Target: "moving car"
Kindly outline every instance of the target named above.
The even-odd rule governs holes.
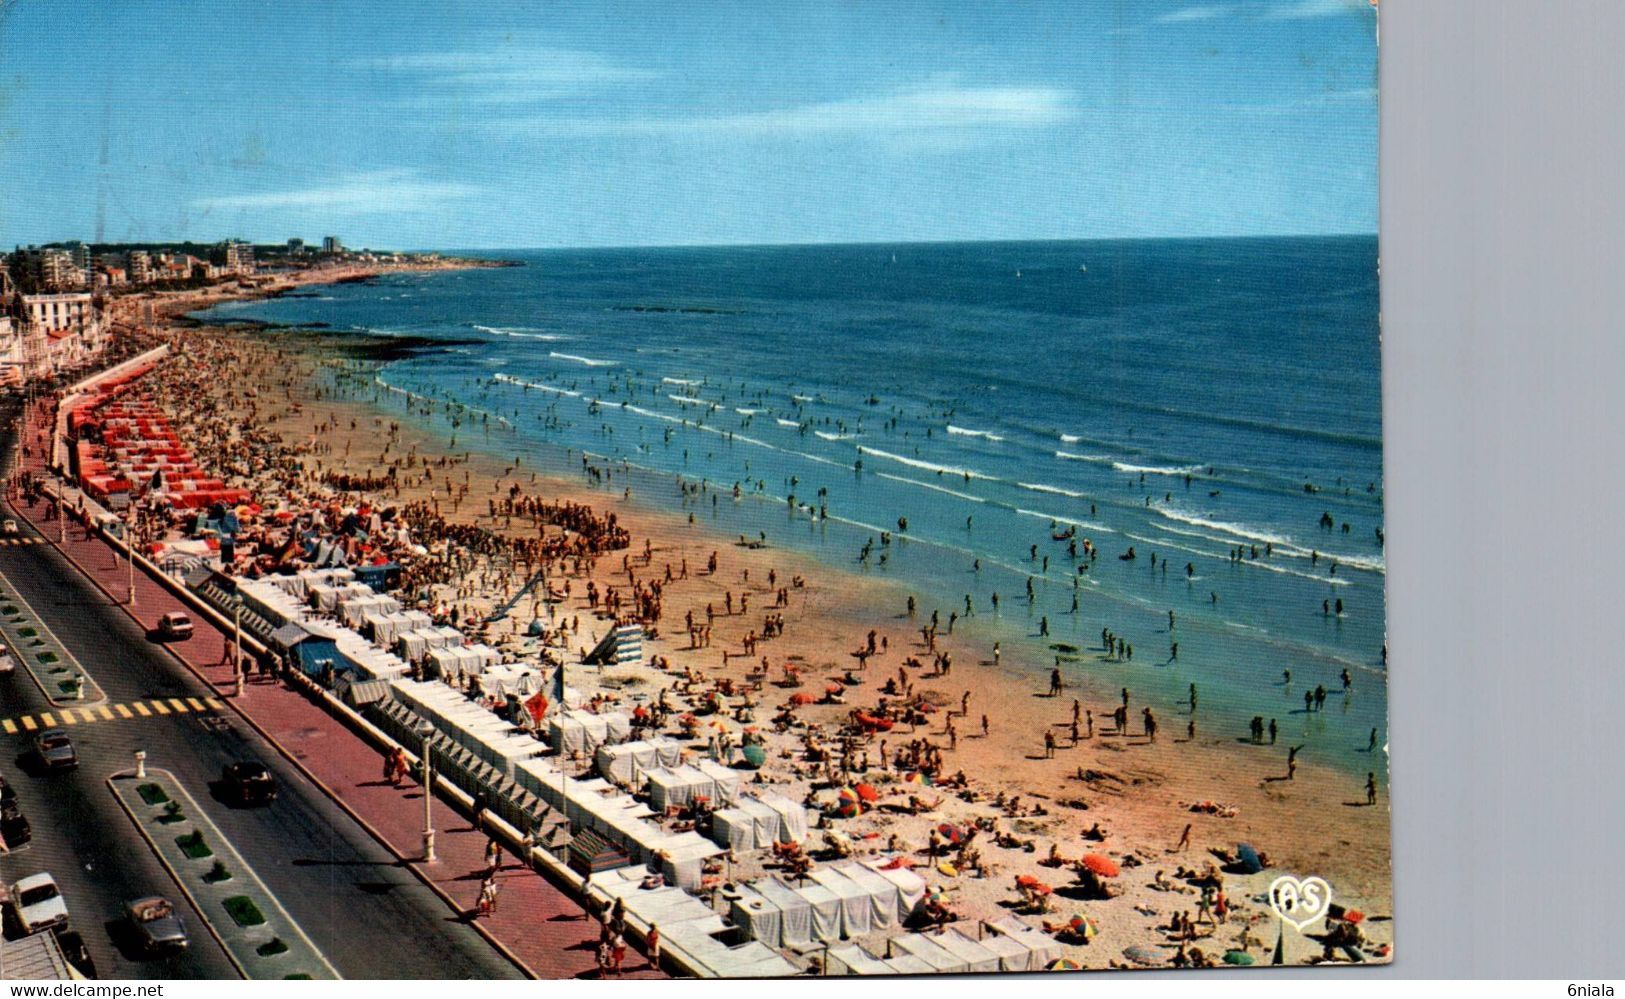
[[[163,614],[158,623],[158,631],[161,637],[167,640],[181,640],[192,637],[194,626],[187,614],[180,612],[171,612]]]
[[[255,761],[243,761],[224,766],[221,779],[225,795],[242,804],[259,804],[273,802],[278,792],[278,786],[274,777],[264,765]]]
[[[12,673],[15,668],[15,660],[11,655],[9,649],[0,644],[0,675],[4,675]]]
[[[40,733],[34,740],[35,750],[41,766],[50,771],[72,769],[77,767],[79,762],[76,750],[65,731],[58,729],[49,729]]]
[[[136,942],[143,952],[150,954],[179,951],[185,949],[189,943],[187,932],[181,917],[170,901],[158,895],[125,902],[124,912],[136,935]]]
[[[68,921],[68,912],[65,901],[54,879],[49,873],[41,872],[22,879],[12,885],[8,896],[18,926],[27,934],[66,925]]]
[[[17,523],[14,519],[8,518],[0,522],[0,534],[7,536],[16,536],[19,532],[19,527]]]

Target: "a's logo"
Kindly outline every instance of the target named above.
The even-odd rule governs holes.
[[[1325,916],[1330,906],[1332,894],[1331,886],[1320,877],[1311,877],[1300,880],[1290,874],[1276,879],[1269,888],[1269,906],[1284,922],[1292,925],[1301,932],[1308,926]]]

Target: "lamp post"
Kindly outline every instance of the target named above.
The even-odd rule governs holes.
[[[234,609],[234,629],[232,654],[235,689],[235,696],[241,698],[245,692],[245,681],[243,669],[241,645],[241,626],[243,607],[239,602]]]
[[[145,779],[146,775],[145,763],[147,754],[145,750],[139,750],[134,752],[134,756],[136,764],[136,777],[139,779]]]
[[[424,801],[423,857],[424,863],[432,863],[436,861],[435,848],[435,831],[433,825],[432,807],[433,795],[433,777],[431,753],[431,739],[434,733],[434,727],[425,721],[416,728],[423,741],[421,759],[423,775]]]
[[[136,602],[134,567],[134,539],[132,531],[132,524],[126,523],[123,531],[126,548],[126,557],[128,572],[127,601],[130,606],[134,606]]]

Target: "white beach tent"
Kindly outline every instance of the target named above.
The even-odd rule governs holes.
[[[818,884],[831,892],[839,899],[841,907],[841,920],[840,935],[845,938],[859,937],[870,933],[874,928],[874,900],[869,892],[835,868],[818,868],[809,872],[809,877]]]
[[[804,843],[808,836],[808,820],[806,808],[776,792],[759,793],[759,800],[779,815],[780,823],[777,839],[784,842]]]
[[[675,766],[681,762],[682,745],[674,740],[661,738],[653,740],[641,740],[614,745],[599,745],[595,755],[595,762],[600,775],[621,786],[641,786],[643,774],[650,770]]]
[[[955,927],[949,925],[942,933],[933,935],[931,939],[939,946],[964,963],[971,973],[989,973],[1001,971],[1001,964],[999,955],[973,938],[963,933]]]
[[[714,785],[712,801],[713,807],[732,805],[739,800],[742,777],[741,772],[709,759],[701,758],[692,765],[712,781]]]
[[[832,975],[853,976],[891,975],[897,973],[888,965],[856,944],[843,947],[831,948],[828,952],[827,974]]]
[[[684,764],[675,767],[652,770],[645,773],[650,805],[659,813],[669,808],[681,808],[691,806],[697,797],[704,797],[712,802],[716,801],[715,781],[697,768]]]
[[[871,908],[871,926],[876,930],[885,930],[901,924],[909,914],[897,885],[860,863],[853,861],[830,868],[863,889],[870,900]]]
[[[894,954],[906,953],[920,959],[931,966],[935,973],[942,974],[964,973],[970,970],[967,964],[937,943],[935,938],[916,933],[908,933],[893,938],[889,941]]]
[[[752,795],[742,795],[736,807],[716,811],[712,817],[712,836],[716,842],[738,852],[764,849],[781,840],[783,824],[779,812]]]
[[[737,885],[736,896],[730,900],[730,920],[749,938],[773,947],[784,946],[784,924],[783,913],[777,906],[748,883]]]
[[[912,954],[905,952],[900,952],[889,958],[885,959],[884,963],[890,968],[892,974],[899,975],[915,976],[937,974],[938,970],[931,964]]]
[[[792,888],[794,892],[806,901],[812,914],[812,936],[815,942],[822,943],[841,939],[842,913],[842,902],[833,892],[815,881]]]
[[[1005,970],[1022,971],[1037,971],[1046,969],[1051,963],[1063,956],[1063,948],[1054,938],[1033,928],[1015,917],[1011,916],[986,924],[994,933],[984,938],[983,944],[1001,955],[1001,965]],[[1006,943],[1017,944],[1027,951],[1026,962],[1023,966],[1021,957],[1010,950]]]
[[[916,910],[924,899],[926,883],[914,872],[905,868],[886,869],[881,861],[862,861],[862,865],[891,883],[896,889],[899,895],[899,922],[906,921]]]

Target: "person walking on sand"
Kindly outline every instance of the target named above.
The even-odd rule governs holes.
[[[1193,825],[1192,823],[1187,823],[1173,852],[1183,852],[1189,847]]]
[[[1063,682],[1060,670],[1058,668],[1052,670],[1050,680],[1049,697],[1059,697],[1063,689]]]
[[[648,955],[649,967],[654,970],[658,970],[660,966],[660,957],[661,935],[657,924],[651,923],[646,938],[646,944]]]
[[[1290,781],[1295,779],[1295,774],[1297,766],[1296,758],[1298,753],[1304,746],[1301,745],[1289,748],[1288,763],[1288,773],[1286,779]]]
[[[1372,728],[1370,732],[1368,743],[1367,752],[1375,752],[1377,747],[1378,733],[1377,728]]]
[[[1145,735],[1148,741],[1154,743],[1156,740],[1157,726],[1157,722],[1154,714],[1151,708],[1147,707],[1142,709],[1142,716]]]
[[[1377,787],[1374,772],[1368,772],[1367,778],[1365,786],[1366,790],[1367,805],[1375,806],[1377,797]]]
[[[1044,744],[1045,758],[1050,759],[1054,758],[1056,746],[1056,740],[1052,730],[1046,729],[1044,733]]]
[[[989,721],[988,716],[984,713],[981,717],[981,731],[984,738],[988,736],[989,732]]]
[[[1092,739],[1094,734],[1094,723],[1092,710],[1086,711],[1087,727],[1087,731],[1086,738]]]
[[[1268,725],[1269,741],[1270,746],[1276,744],[1278,731],[1277,719],[1271,718]]]

